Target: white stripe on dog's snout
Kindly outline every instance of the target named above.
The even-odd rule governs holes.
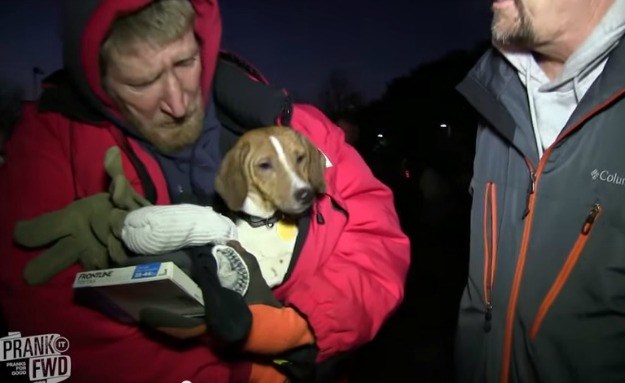
[[[284,167],[291,180],[294,189],[297,189],[301,187],[308,187],[307,183],[298,176],[295,172],[292,165],[288,161],[285,154],[284,149],[281,144],[277,137],[271,135],[269,138],[277,153],[279,161]]]

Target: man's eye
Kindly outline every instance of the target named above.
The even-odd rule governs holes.
[[[177,63],[177,66],[184,67],[189,67],[193,65],[196,62],[197,58],[198,57],[191,57],[193,58],[186,59],[181,61]]]
[[[148,82],[143,82],[135,84],[129,84],[129,88],[130,87],[136,90],[143,90],[147,88],[151,85],[154,84],[155,81],[146,81]]]

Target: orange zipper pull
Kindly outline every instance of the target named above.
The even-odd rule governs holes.
[[[492,309],[493,307],[491,303],[488,303],[486,307],[485,320],[484,326],[483,327],[484,331],[488,333],[491,330],[492,326],[491,319],[492,321]]]
[[[534,171],[530,171],[530,183],[527,194],[526,203],[526,207],[523,213],[522,219],[523,218],[524,219],[529,213],[529,205],[530,197],[535,191],[535,187],[536,175]]]
[[[595,203],[588,214],[584,223],[581,229],[581,233],[584,235],[588,235],[597,217],[601,210],[601,207],[599,203]]]

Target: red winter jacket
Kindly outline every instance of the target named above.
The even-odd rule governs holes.
[[[42,286],[28,286],[22,278],[22,271],[27,261],[38,255],[40,251],[29,251],[16,247],[12,240],[12,232],[17,221],[36,217],[44,213],[63,208],[75,200],[107,190],[108,180],[102,164],[105,152],[110,146],[127,144],[123,156],[125,174],[139,193],[145,192],[136,169],[128,157],[130,147],[145,168],[156,189],[157,204],[170,203],[165,179],[155,159],[135,140],[114,124],[115,112],[107,108],[107,99],[99,89],[91,68],[78,77],[94,91],[84,98],[98,101],[97,110],[103,119],[91,122],[75,111],[81,107],[56,110],[32,103],[25,106],[22,119],[7,147],[6,164],[0,168],[0,306],[9,331],[21,332],[22,336],[58,333],[69,341],[69,347],[64,354],[71,358],[71,381],[80,382],[247,382],[250,364],[245,361],[229,362],[219,359],[206,344],[190,344],[182,348],[169,346],[149,337],[137,327],[118,323],[99,313],[74,303],[71,285],[80,265],[74,265]],[[357,152],[345,143],[342,131],[315,108],[307,105],[296,105],[290,109],[290,125],[310,138],[333,164],[326,170],[327,192],[314,206],[313,214],[323,216],[323,220],[312,219],[306,239],[291,275],[274,293],[287,305],[294,306],[307,318],[320,348],[319,361],[353,349],[374,337],[382,324],[402,300],[405,278],[409,262],[409,241],[400,229],[390,189],[376,179]],[[193,1],[202,21],[213,23],[214,29],[220,29],[215,1]],[[145,0],[101,1],[100,17],[121,3],[127,7],[137,7],[149,2]],[[202,41],[203,55],[217,57],[216,44],[208,38]],[[213,78],[214,68],[205,68],[211,75],[203,74],[204,85],[209,89]],[[92,33],[106,33],[101,26],[91,27],[84,28]],[[83,36],[82,43],[90,43],[100,40]],[[81,63],[98,64],[83,57]],[[61,91],[52,94],[59,99]],[[198,35],[206,32],[196,28]],[[215,89],[216,99],[221,89]]]

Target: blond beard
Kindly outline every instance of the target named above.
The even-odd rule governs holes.
[[[512,25],[507,28],[503,28],[498,24],[505,23],[507,15],[502,11],[495,11],[493,17],[491,28],[491,33],[493,42],[496,46],[523,49],[531,49],[536,42],[536,38],[532,24],[524,5],[521,1],[515,1],[518,11],[518,17],[514,20]]]
[[[159,152],[166,154],[174,153],[194,143],[201,134],[203,128],[204,108],[200,107],[194,112],[186,116],[182,119],[176,119],[166,116],[163,121],[159,121],[151,126],[148,126],[131,115],[125,116],[130,125],[147,141],[153,145]]]

